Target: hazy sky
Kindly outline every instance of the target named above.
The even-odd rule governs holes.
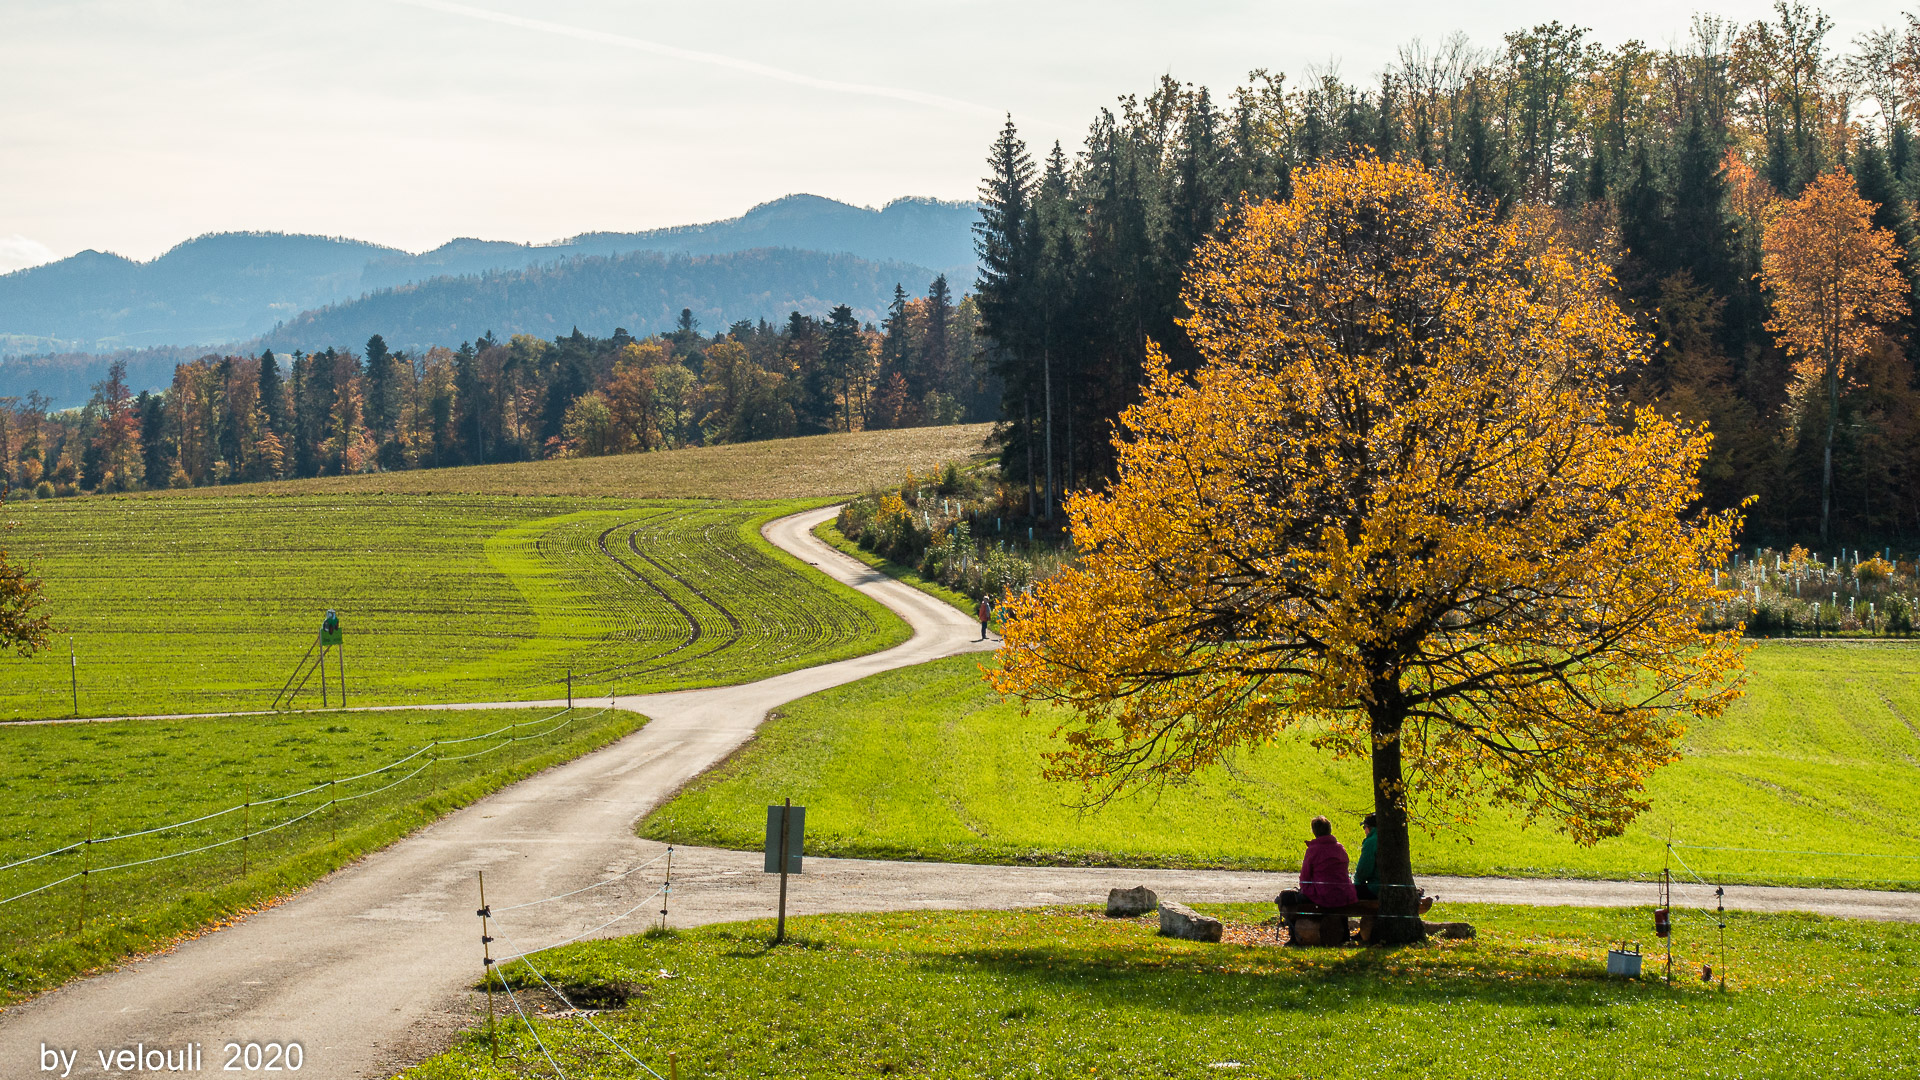
[[[1628,0],[1601,5],[1500,2],[1246,3],[1064,3],[973,0],[943,4],[704,2],[620,3],[609,0],[0,0],[0,272],[94,247],[145,260],[200,232],[257,229],[346,235],[419,251],[459,236],[543,242],[590,230],[630,230],[732,217],[758,202],[801,191],[874,206],[901,195],[970,198],[1001,114],[1011,111],[1031,144],[1077,143],[1095,109],[1123,93],[1148,90],[1162,73],[1228,90],[1256,66],[1300,74],[1313,65],[1370,78],[1411,38],[1436,41],[1456,29],[1489,46],[1505,31],[1555,18],[1591,27],[1605,45],[1635,37],[1660,45],[1683,38],[1691,11],[1686,5]],[[1833,0],[1834,46],[1899,16],[1895,3]],[[1765,0],[1728,1],[1706,10],[1745,21],[1768,13]]]

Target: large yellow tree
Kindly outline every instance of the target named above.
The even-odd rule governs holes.
[[[1003,693],[1069,706],[1048,774],[1085,783],[1095,798],[1182,776],[1292,731],[1333,753],[1371,761],[1384,914],[1411,914],[1415,903],[1408,821],[1466,820],[1486,800],[1553,822],[1582,843],[1620,833],[1639,810],[1648,773],[1672,759],[1687,718],[1719,714],[1737,693],[1738,638],[1698,628],[1736,518],[1690,512],[1709,436],[1649,411],[1629,412],[1613,386],[1625,364],[1642,362],[1644,342],[1612,300],[1607,272],[1524,215],[1502,224],[1451,185],[1411,165],[1362,160],[1298,174],[1291,201],[1257,206],[1197,255],[1184,295],[1194,315],[1184,325],[1205,362],[1189,379],[1156,362],[1142,403],[1124,414],[1117,478],[1105,492],[1078,494],[1068,504],[1081,563],[1011,601],[996,685]],[[1382,933],[1418,937],[1419,919],[1385,919]]]
[[[1839,388],[1848,368],[1864,356],[1883,325],[1902,315],[1905,284],[1897,268],[1898,245],[1892,232],[1872,227],[1873,205],[1861,197],[1851,175],[1837,169],[1818,178],[1793,202],[1783,204],[1767,223],[1763,239],[1763,282],[1772,297],[1773,314],[1766,326],[1795,361],[1793,370],[1803,395],[1817,383],[1824,392],[1826,412],[1820,532],[1822,542],[1828,541],[1832,486],[1832,454],[1837,422]]]

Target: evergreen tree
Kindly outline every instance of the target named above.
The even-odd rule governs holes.
[[[1656,180],[1646,145],[1638,142],[1634,148],[1630,166],[1631,176],[1620,196],[1617,208],[1619,235],[1625,255],[1619,275],[1622,287],[1644,310],[1651,307],[1650,299],[1656,292],[1659,281],[1669,269],[1666,244],[1667,225],[1663,194]]]
[[[914,351],[909,317],[908,298],[903,286],[897,282],[894,294],[881,328],[883,334],[878,367],[873,381],[880,389],[867,416],[866,425],[870,428],[887,428],[910,425],[913,421],[909,414],[913,408],[907,386],[905,373]],[[897,382],[898,394],[892,391]]]
[[[953,375],[949,336],[953,310],[951,291],[943,273],[931,283],[924,307],[924,328],[917,352],[920,360],[910,369],[909,390],[918,400],[926,401],[934,392],[950,398],[953,393]],[[936,421],[935,417],[928,415],[928,421]]]
[[[142,391],[135,400],[139,419],[144,481],[148,488],[165,488],[172,473],[172,456],[165,437],[166,415],[163,395]]]
[[[1910,330],[1916,327],[1913,301],[1920,296],[1920,242],[1907,201],[1900,192],[1886,153],[1870,133],[1865,136],[1855,157],[1852,172],[1861,197],[1873,205],[1872,226],[1892,233],[1900,256],[1900,269],[1907,282],[1906,306],[1908,312],[1905,321]]]
[[[797,384],[795,407],[796,430],[802,434],[818,434],[843,428],[835,398],[836,385],[823,356],[823,342],[818,320],[795,311],[790,313],[785,335],[786,364]],[[896,295],[902,291],[896,286]]]
[[[271,349],[267,349],[260,355],[258,381],[259,405],[269,431],[284,442],[288,433],[288,401],[278,361]]]
[[[377,438],[384,438],[392,432],[399,415],[400,394],[398,357],[390,351],[382,335],[376,333],[367,340],[364,353],[367,387],[366,417],[368,426]]]
[[[1727,186],[1723,165],[1725,148],[1719,139],[1710,136],[1699,110],[1693,110],[1675,164],[1675,181],[1672,194],[1670,223],[1665,240],[1670,252],[1661,260],[1669,268],[1688,272],[1696,282],[1724,296],[1735,289],[1736,268],[1727,207]]]
[[[980,220],[973,225],[980,270],[975,289],[983,321],[989,333],[1020,360],[1024,360],[1030,334],[1024,322],[1030,270],[1025,234],[1034,166],[1012,120],[1009,116],[988,155],[989,174],[980,191]]]
[[[1466,187],[1495,206],[1502,214],[1510,207],[1514,189],[1499,140],[1488,113],[1487,90],[1477,79],[1467,92],[1467,102],[1457,140],[1461,147],[1459,178]]]
[[[463,342],[455,354],[454,387],[454,423],[460,459],[464,463],[480,463],[486,460],[484,418],[489,406],[485,387],[480,377],[476,350],[471,343]]]
[[[1182,265],[1213,229],[1225,196],[1219,186],[1223,155],[1219,137],[1219,121],[1206,88],[1201,88],[1193,95],[1182,126],[1176,152],[1167,238],[1170,256]]]
[[[825,328],[820,367],[824,374],[829,404],[838,396],[843,397],[845,389],[855,376],[856,369],[863,369],[868,362],[867,346],[861,334],[860,324],[848,305],[842,304],[831,309]],[[836,427],[841,430],[852,430],[852,410],[843,408],[836,415]]]

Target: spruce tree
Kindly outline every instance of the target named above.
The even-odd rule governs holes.
[[[1902,257],[1900,267],[1908,282],[1908,320],[1913,320],[1913,301],[1920,293],[1920,243],[1907,201],[1902,196],[1886,154],[1870,132],[1863,140],[1855,156],[1852,172],[1861,197],[1876,206],[1871,219],[1873,226],[1891,232]]]
[[[259,358],[259,405],[265,418],[268,429],[284,443],[288,433],[287,419],[288,405],[278,361],[271,349],[266,349]]]
[[[861,335],[860,324],[848,305],[835,306],[829,313],[821,353],[821,365],[826,383],[828,400],[832,401],[836,393],[843,392],[858,369],[868,362],[867,346]],[[842,410],[837,426],[842,430],[851,430],[852,411],[850,407]]]
[[[973,227],[980,270],[975,290],[986,331],[997,341],[1017,354],[1024,354],[1029,334],[1022,324],[1030,270],[1025,240],[1033,174],[1033,164],[1012,120],[1009,115],[987,158],[990,171],[980,190],[980,219]]]
[[[157,489],[167,488],[172,471],[172,456],[166,441],[166,415],[163,395],[142,391],[135,400],[139,418],[142,450],[144,483],[147,487]]]
[[[1222,163],[1218,118],[1205,87],[1193,95],[1180,130],[1173,176],[1168,237],[1169,256],[1183,265],[1212,229],[1225,196],[1218,186]]]
[[[930,393],[952,394],[950,331],[953,309],[952,295],[946,277],[942,273],[930,285],[924,309],[924,330],[918,353],[918,362],[909,369],[909,389],[918,399],[925,400]],[[929,415],[926,420],[932,422],[936,419]]]
[[[1675,164],[1669,228],[1665,240],[1670,252],[1662,260],[1666,268],[1687,271],[1696,283],[1724,296],[1737,287],[1731,224],[1727,211],[1728,189],[1723,166],[1725,148],[1720,139],[1710,135],[1698,109],[1692,111]]]
[[[1514,189],[1499,139],[1488,115],[1487,89],[1477,80],[1469,89],[1458,141],[1461,146],[1460,180],[1468,188],[1492,204],[1503,215],[1510,207]]]
[[[1660,280],[1668,271],[1666,236],[1667,229],[1663,195],[1656,181],[1646,144],[1635,144],[1630,165],[1630,178],[1620,195],[1617,207],[1619,235],[1626,253],[1619,274],[1622,288],[1645,309],[1650,308]]]
[[[463,342],[455,354],[454,384],[456,437],[462,463],[476,464],[485,461],[484,416],[487,409],[486,391],[479,374],[476,350],[470,342]]]
[[[974,290],[984,332],[997,344],[994,366],[1003,379],[1007,403],[1024,398],[1033,382],[1033,320],[1029,215],[1034,167],[1010,115],[988,154],[989,172],[980,189],[980,220],[973,225],[979,273]],[[1029,453],[1024,425],[1010,428],[1002,447],[1001,466],[1010,473]]]

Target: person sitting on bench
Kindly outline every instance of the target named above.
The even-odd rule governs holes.
[[[1358,898],[1364,900],[1378,900],[1378,876],[1376,868],[1377,820],[1375,813],[1367,813],[1362,820],[1362,826],[1365,832],[1358,859],[1354,866],[1354,889]]]
[[[1323,816],[1316,816],[1311,823],[1313,838],[1307,842],[1300,875],[1300,893],[1309,902],[1323,908],[1336,909],[1354,903],[1357,898],[1354,886],[1348,875],[1349,860],[1346,850],[1333,836],[1330,820]]]

